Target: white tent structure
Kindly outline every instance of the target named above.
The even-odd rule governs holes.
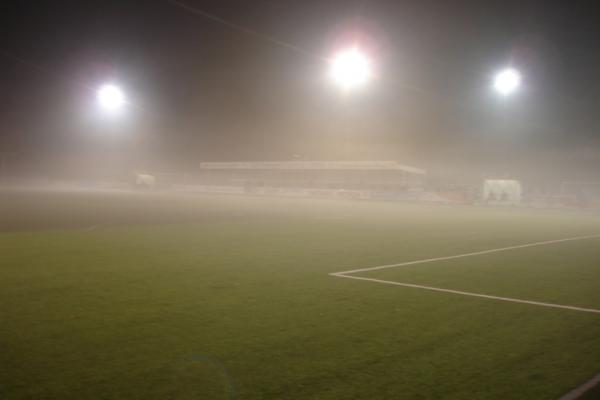
[[[490,179],[484,181],[482,197],[484,202],[487,204],[496,205],[516,205],[520,204],[522,195],[522,188],[521,183],[517,180],[508,180]]]

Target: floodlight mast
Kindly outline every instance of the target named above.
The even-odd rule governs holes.
[[[372,77],[372,63],[369,57],[360,49],[358,45],[354,45],[338,50],[329,61],[329,77],[334,84],[340,88],[343,94],[356,90],[367,84]],[[349,133],[347,129],[344,129],[343,136],[343,159],[349,160]]]

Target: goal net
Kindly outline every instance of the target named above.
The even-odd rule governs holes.
[[[521,183],[518,180],[490,179],[484,181],[482,194],[483,200],[486,204],[497,205],[515,205],[520,204],[522,193]]]

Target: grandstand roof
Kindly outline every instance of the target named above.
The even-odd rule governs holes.
[[[223,170],[397,170],[417,174],[426,174],[424,169],[403,165],[395,161],[290,161],[268,162],[262,161],[260,162],[204,162],[200,163],[200,169]]]

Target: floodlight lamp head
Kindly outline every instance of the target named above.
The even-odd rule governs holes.
[[[521,85],[521,77],[520,73],[516,70],[512,68],[508,68],[501,71],[495,76],[493,84],[495,91],[502,95],[506,96],[511,94],[518,90]]]
[[[124,93],[122,89],[118,86],[114,84],[104,84],[98,89],[96,94],[97,98],[99,104],[102,109],[111,112],[115,112],[121,110],[125,106],[126,102],[126,98]]]
[[[344,49],[335,54],[330,61],[330,76],[334,83],[344,90],[351,90],[365,85],[372,77],[371,62],[367,55],[362,52],[357,46]]]

